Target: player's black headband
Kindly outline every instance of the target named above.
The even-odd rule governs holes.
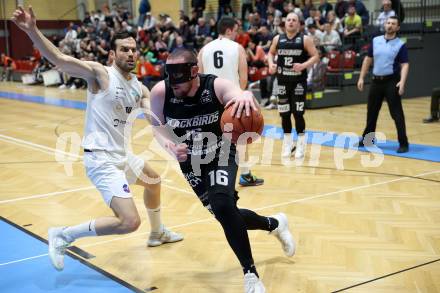
[[[192,76],[191,71],[192,67],[197,65],[197,63],[179,63],[177,64],[167,64],[165,65],[166,71],[168,75],[168,79],[170,84],[178,84],[190,81],[196,77],[198,75]]]

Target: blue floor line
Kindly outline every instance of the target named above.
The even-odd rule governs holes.
[[[48,256],[41,257],[4,265],[0,265],[0,292],[16,293],[19,292],[34,293],[53,291],[70,293],[77,292],[108,292],[112,293],[133,292],[133,291],[99,272],[82,263],[78,260],[66,255],[65,260],[65,269],[61,272],[56,271],[51,264]],[[0,233],[1,237],[0,246],[0,264],[44,254],[46,254],[48,249],[47,244],[18,229],[10,224],[0,219]]]
[[[388,140],[386,141],[378,142],[377,146],[379,150],[375,148],[372,149],[360,148],[359,151],[366,152],[380,153],[381,152],[385,155],[436,162],[440,162],[440,147],[420,144],[410,144],[410,148],[409,152],[401,154],[396,153],[398,146],[398,142]],[[340,134],[328,132],[312,131],[305,131],[308,135],[308,143],[319,144],[326,146],[349,149],[358,149],[358,148],[353,145],[360,139],[356,135]],[[0,92],[0,98],[3,98],[28,102],[50,105],[66,108],[85,110],[86,108],[86,102],[80,101],[74,101],[66,99],[62,99],[53,97],[48,97],[1,91]],[[263,133],[263,136],[278,139],[282,139],[282,128],[269,125],[265,125]]]

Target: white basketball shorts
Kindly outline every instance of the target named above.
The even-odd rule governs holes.
[[[129,185],[134,184],[144,168],[144,160],[141,158],[133,154],[128,154],[124,156],[117,154],[97,150],[92,152],[84,152],[84,162],[87,176],[100,192],[107,205],[110,206],[113,197],[127,198],[131,198],[132,196]]]

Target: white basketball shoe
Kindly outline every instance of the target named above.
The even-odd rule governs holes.
[[[147,244],[150,247],[154,247],[159,246],[165,243],[170,243],[177,242],[183,240],[183,235],[180,234],[169,230],[163,225],[162,226],[161,232],[151,232],[148,239]]]
[[[253,273],[246,273],[244,276],[244,292],[247,293],[265,293],[266,291],[264,286],[261,280]]]
[[[64,256],[67,248],[71,243],[65,240],[64,236],[62,235],[63,227],[58,227],[54,228],[50,228],[48,232],[49,254],[49,256],[54,267],[59,271],[63,270],[64,266]]]
[[[289,232],[288,220],[285,214],[283,213],[278,213],[278,214],[270,216],[278,220],[278,227],[269,233],[269,234],[273,235],[279,240],[282,245],[283,250],[286,256],[290,257],[294,255],[295,254],[296,246],[294,239],[290,231]]]

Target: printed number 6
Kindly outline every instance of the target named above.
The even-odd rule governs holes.
[[[214,64],[215,68],[217,68],[218,69],[223,67],[223,52],[221,51],[215,51],[214,54]]]

